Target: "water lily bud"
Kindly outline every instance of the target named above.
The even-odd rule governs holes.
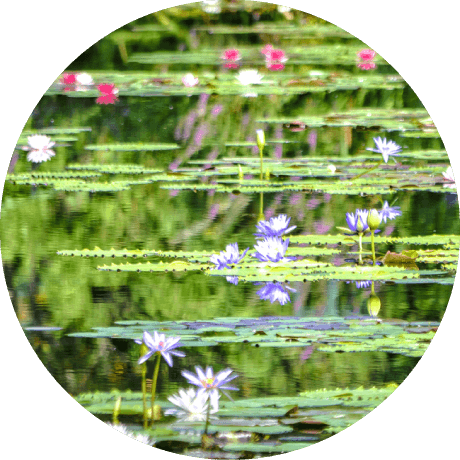
[[[331,174],[334,174],[336,170],[337,169],[335,165],[331,164],[327,166],[327,168]]]
[[[238,172],[239,180],[244,180],[244,175],[243,171],[240,164],[239,166],[238,164]]]
[[[261,129],[260,129],[256,131],[257,139],[257,143],[259,151],[262,151],[265,145],[265,135],[263,130]]]
[[[381,222],[381,217],[379,213],[376,209],[372,209],[369,213],[368,216],[367,223],[371,231],[372,230],[376,230],[379,226]]]
[[[367,302],[367,306],[369,315],[372,317],[377,317],[381,307],[381,302],[378,296],[374,294],[372,294],[369,298]]]
[[[358,233],[362,233],[365,227],[365,225],[363,221],[361,216],[358,216],[356,224],[356,229]]]

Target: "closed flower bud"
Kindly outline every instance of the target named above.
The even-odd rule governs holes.
[[[370,230],[376,230],[379,226],[381,222],[381,217],[379,213],[376,209],[373,209],[369,212],[367,222]]]
[[[261,129],[260,129],[256,131],[257,139],[257,143],[259,151],[262,151],[265,145],[265,135],[263,130]]]
[[[377,317],[381,307],[381,302],[379,298],[379,297],[374,294],[372,294],[369,298],[367,302],[367,306],[369,315],[372,317]]]
[[[358,233],[362,233],[366,227],[363,221],[361,216],[358,216],[356,225],[356,229]]]

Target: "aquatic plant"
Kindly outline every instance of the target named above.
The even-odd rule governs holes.
[[[370,61],[374,59],[376,55],[376,53],[374,50],[368,49],[363,49],[357,53],[359,58],[363,60],[364,61]]]
[[[367,221],[368,226],[370,231],[371,231],[371,244],[373,261],[373,265],[375,265],[376,261],[375,252],[375,243],[374,239],[375,235],[374,234],[375,232],[378,228],[381,222],[382,218],[380,214],[376,209],[373,209],[368,212]]]
[[[231,268],[231,266],[240,262],[245,256],[249,248],[246,248],[242,254],[240,255],[238,247],[238,243],[234,243],[226,246],[225,251],[221,251],[219,255],[213,254],[210,259],[211,262],[217,266],[215,267],[219,270],[226,268]]]
[[[356,283],[355,283],[357,288],[367,288],[371,286],[372,282],[373,281],[356,281]]]
[[[231,69],[235,69],[239,67],[239,65],[237,61],[241,60],[241,56],[239,50],[235,49],[229,49],[224,51],[223,55],[221,57],[225,62],[224,67],[227,68]]]
[[[144,330],[143,336],[143,340],[135,340],[136,343],[140,344],[144,343],[148,347],[149,351],[138,360],[138,364],[141,364],[148,360],[151,356],[157,353],[161,354],[170,367],[174,364],[171,355],[174,355],[180,357],[185,357],[185,353],[175,350],[177,348],[181,346],[180,341],[180,337],[171,337],[165,338],[165,334],[159,334],[154,330],[154,336]]]
[[[355,213],[346,213],[346,220],[349,227],[352,233],[345,233],[348,235],[357,235],[368,232],[368,227],[367,220],[369,211],[364,209],[356,209]]]
[[[397,154],[402,150],[402,147],[397,144],[393,141],[389,141],[385,138],[378,137],[373,139],[377,148],[375,149],[369,148],[365,149],[367,150],[382,154],[385,163],[387,163],[390,156],[401,156]]]
[[[186,357],[184,352],[174,350],[180,346],[180,337],[171,337],[165,338],[165,334],[159,334],[154,330],[154,336],[144,330],[142,340],[135,339],[135,342],[141,345],[141,357],[139,358],[138,363],[142,365],[142,387],[144,406],[144,425],[147,424],[146,397],[146,367],[145,363],[152,355],[157,355],[157,359],[152,379],[151,400],[151,412],[152,424],[154,419],[154,406],[156,391],[156,387],[158,375],[161,356],[162,356],[171,368],[173,363],[171,355],[182,357]],[[142,353],[145,349],[149,350],[144,355]]]
[[[48,161],[51,157],[55,156],[55,152],[51,149],[56,143],[48,136],[36,134],[28,137],[28,147],[25,148],[30,151],[27,155],[27,160],[36,163],[40,163],[46,161]]]
[[[91,86],[95,83],[94,82],[91,76],[87,73],[81,73],[76,75],[76,90],[79,91],[84,91],[88,90],[90,86]]]
[[[182,77],[182,83],[187,87],[193,87],[199,84],[199,80],[196,76],[195,78],[192,73],[188,73]]]
[[[214,375],[213,367],[207,366],[205,372],[200,366],[195,366],[196,375],[186,370],[182,370],[181,373],[190,383],[199,387],[197,395],[205,394],[209,397],[212,409],[218,407],[219,392],[221,392],[227,396],[231,401],[232,399],[225,390],[229,390],[238,391],[238,388],[228,385],[228,383],[239,376],[236,374],[232,376],[233,370],[229,368],[223,370]]]
[[[114,104],[118,99],[117,95],[118,91],[114,84],[101,84],[97,86],[100,93],[100,96],[96,100],[96,104],[105,104],[103,105]]]
[[[284,240],[279,237],[267,237],[262,240],[258,241],[254,248],[257,251],[251,255],[256,258],[262,262],[285,262],[296,259],[294,257],[285,257],[286,252],[289,244],[289,239]]]
[[[246,86],[254,84],[260,84],[263,78],[263,74],[262,76],[258,71],[259,70],[251,69],[244,69],[246,70],[241,70],[236,76],[235,78],[237,79],[239,83]]]
[[[125,435],[135,440],[151,446],[153,445],[153,441],[147,435],[139,434],[136,433],[131,430],[129,430],[127,426],[122,424],[114,424],[106,422],[106,426],[107,425]]]
[[[396,218],[397,216],[401,216],[402,212],[400,211],[400,207],[396,206],[390,207],[388,203],[388,201],[385,201],[381,210],[379,211],[381,219],[384,223],[386,223],[388,219],[392,220]]]
[[[358,62],[357,67],[360,68],[362,70],[372,70],[376,68],[376,64],[374,62],[370,61],[369,61]]]
[[[442,173],[443,175],[444,180],[448,182],[443,186],[445,187],[453,189],[456,188],[455,180],[452,167],[450,166],[449,166],[446,171]]]
[[[283,70],[285,66],[284,67],[284,63],[289,59],[286,56],[284,51],[280,49],[274,49],[272,45],[266,45],[260,52],[265,55],[266,63],[266,67],[270,70]]]
[[[261,221],[255,226],[259,233],[253,234],[257,237],[263,238],[269,236],[275,237],[275,235],[279,237],[290,232],[298,227],[295,226],[288,227],[291,219],[291,218],[284,214],[282,214],[271,218],[267,221]]]
[[[269,282],[265,283],[254,283],[257,284],[264,284],[264,286],[259,290],[255,293],[263,300],[268,300],[272,303],[278,301],[281,305],[285,305],[286,303],[290,302],[290,296],[288,290],[296,293],[296,290],[278,282]]]
[[[209,402],[208,393],[204,392],[200,392],[194,388],[191,387],[186,390],[179,389],[177,394],[168,397],[168,400],[175,405],[181,408],[183,410],[170,409],[165,412],[165,415],[176,415],[183,421],[205,421],[209,408],[209,404],[211,404],[210,414],[216,413],[219,409],[218,405],[219,393],[217,400],[214,400],[215,406],[212,406],[212,402]]]

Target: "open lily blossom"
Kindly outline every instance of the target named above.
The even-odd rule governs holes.
[[[226,268],[231,268],[231,266],[240,262],[245,256],[249,248],[246,248],[240,256],[238,247],[238,243],[234,243],[226,246],[226,250],[221,251],[219,255],[214,254],[210,257],[210,261],[215,264],[217,269],[220,270]]]
[[[396,206],[392,207],[390,207],[387,201],[385,201],[383,207],[379,212],[382,221],[385,223],[387,222],[387,219],[393,220],[397,217],[402,215],[402,212],[400,211],[400,207]]]
[[[446,171],[442,173],[443,176],[445,180],[453,182],[455,182],[455,180],[452,167],[450,166],[449,166]]]
[[[374,50],[368,49],[364,49],[358,52],[358,57],[364,61],[370,61],[374,59],[376,55],[376,53]]]
[[[134,340],[138,345],[143,343],[148,347],[149,351],[138,360],[138,364],[141,364],[148,360],[151,356],[158,352],[162,355],[165,360],[171,368],[173,364],[172,355],[180,357],[185,357],[185,353],[175,350],[177,348],[181,346],[180,337],[170,337],[166,338],[164,334],[158,334],[155,330],[153,336],[148,332],[144,330],[143,336],[143,340]]]
[[[267,221],[261,221],[255,226],[259,233],[253,234],[257,237],[277,236],[281,236],[290,232],[296,228],[296,226],[289,227],[289,225],[291,218],[284,214],[271,218]]]
[[[76,79],[76,87],[77,91],[84,91],[88,90],[90,86],[94,85],[94,82],[91,76],[87,73],[80,73],[82,74],[77,74]]]
[[[172,409],[168,409],[165,413],[165,415],[176,415],[183,421],[205,421],[207,416],[208,407],[211,402],[210,414],[215,414],[218,410],[218,399],[220,398],[220,394],[218,394],[217,400],[215,399],[209,403],[209,394],[206,392],[201,392],[193,388],[188,388],[187,390],[179,389],[177,394],[168,397],[169,401],[180,408],[182,410]],[[215,406],[211,405],[213,401],[216,405]]]
[[[192,73],[188,73],[182,77],[182,83],[187,87],[193,87],[199,84],[199,79],[195,77],[194,77]]]
[[[238,276],[226,276],[226,281],[232,284],[237,285],[238,285],[239,280]]]
[[[101,84],[97,87],[101,94],[100,95],[96,100],[97,105],[98,104],[103,104],[105,105],[110,104],[114,104],[118,99],[117,95],[118,93],[118,89],[114,87],[116,86],[113,84]]]
[[[284,51],[280,49],[275,49],[271,44],[267,44],[261,51],[262,54],[264,54],[266,61],[266,67],[270,70],[283,70],[285,66],[284,67],[284,63],[289,59],[286,56]]]
[[[387,163],[390,156],[399,156],[398,153],[402,151],[402,147],[397,144],[393,141],[389,141],[385,138],[377,137],[379,138],[373,138],[376,146],[376,149],[371,148],[367,148],[367,150],[382,154],[385,163]]]
[[[372,281],[356,281],[356,283],[355,283],[357,288],[366,288],[371,287],[372,283]]]
[[[190,383],[199,387],[197,394],[202,394],[207,393],[210,399],[212,409],[218,406],[219,392],[222,391],[229,399],[233,399],[223,390],[231,390],[238,391],[238,388],[228,385],[229,382],[239,376],[236,374],[231,376],[233,370],[228,368],[219,372],[215,376],[214,373],[213,368],[208,366],[205,372],[200,366],[195,366],[196,374],[185,370],[181,371],[181,373]]]
[[[240,84],[247,86],[248,85],[256,84],[260,84],[263,77],[257,70],[252,69],[249,69],[245,70],[241,70],[236,77],[236,78]]]
[[[125,435],[135,440],[151,446],[153,445],[153,441],[146,435],[136,433],[128,429],[128,427],[122,424],[118,423],[119,424],[114,424],[106,422],[107,425]]]
[[[224,51],[223,55],[220,57],[225,61],[226,61],[224,65],[225,68],[235,69],[239,67],[239,65],[238,61],[241,60],[241,56],[239,50],[235,49],[229,49]]]
[[[258,241],[254,248],[257,252],[252,254],[254,258],[255,257],[262,262],[287,262],[295,259],[295,257],[285,257],[286,252],[289,244],[289,239],[284,240],[279,237],[267,237],[262,240]]]
[[[369,232],[369,228],[367,223],[368,215],[369,211],[367,210],[356,209],[356,213],[346,213],[346,220],[349,227],[352,233],[348,235],[352,235],[360,233]]]
[[[28,136],[28,147],[24,148],[30,151],[27,156],[27,160],[36,163],[40,163],[46,161],[48,161],[51,157],[55,156],[55,152],[51,149],[55,144],[55,142],[51,140],[51,138],[45,135],[37,135]]]

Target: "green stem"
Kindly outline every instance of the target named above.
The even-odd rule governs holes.
[[[259,211],[258,222],[262,221],[264,220],[263,205],[263,192],[261,192],[260,195],[260,202]]]
[[[157,360],[156,362],[152,380],[151,399],[151,413],[152,425],[154,422],[154,405],[156,393],[156,387],[159,370],[160,363],[161,357],[161,353],[157,352]]]
[[[147,412],[146,391],[146,379],[147,367],[146,363],[142,363],[142,387],[143,407],[143,416],[144,428],[147,428],[147,424],[148,416]]]
[[[259,150],[260,156],[260,179],[262,182],[263,178],[263,149],[261,149]]]
[[[371,231],[371,245],[372,249],[373,265],[375,265],[376,259],[375,255],[374,236],[374,231],[375,230]]]
[[[364,171],[364,172],[357,175],[349,179],[350,181],[353,180],[357,179],[366,174],[378,168],[384,161],[382,160],[375,166],[369,169]]]
[[[359,233],[359,264],[361,265],[363,264],[362,255],[362,238],[363,234],[361,233]]]
[[[211,403],[209,399],[208,404],[208,406],[206,419],[204,433],[206,436],[208,433],[209,419],[210,417]]]

